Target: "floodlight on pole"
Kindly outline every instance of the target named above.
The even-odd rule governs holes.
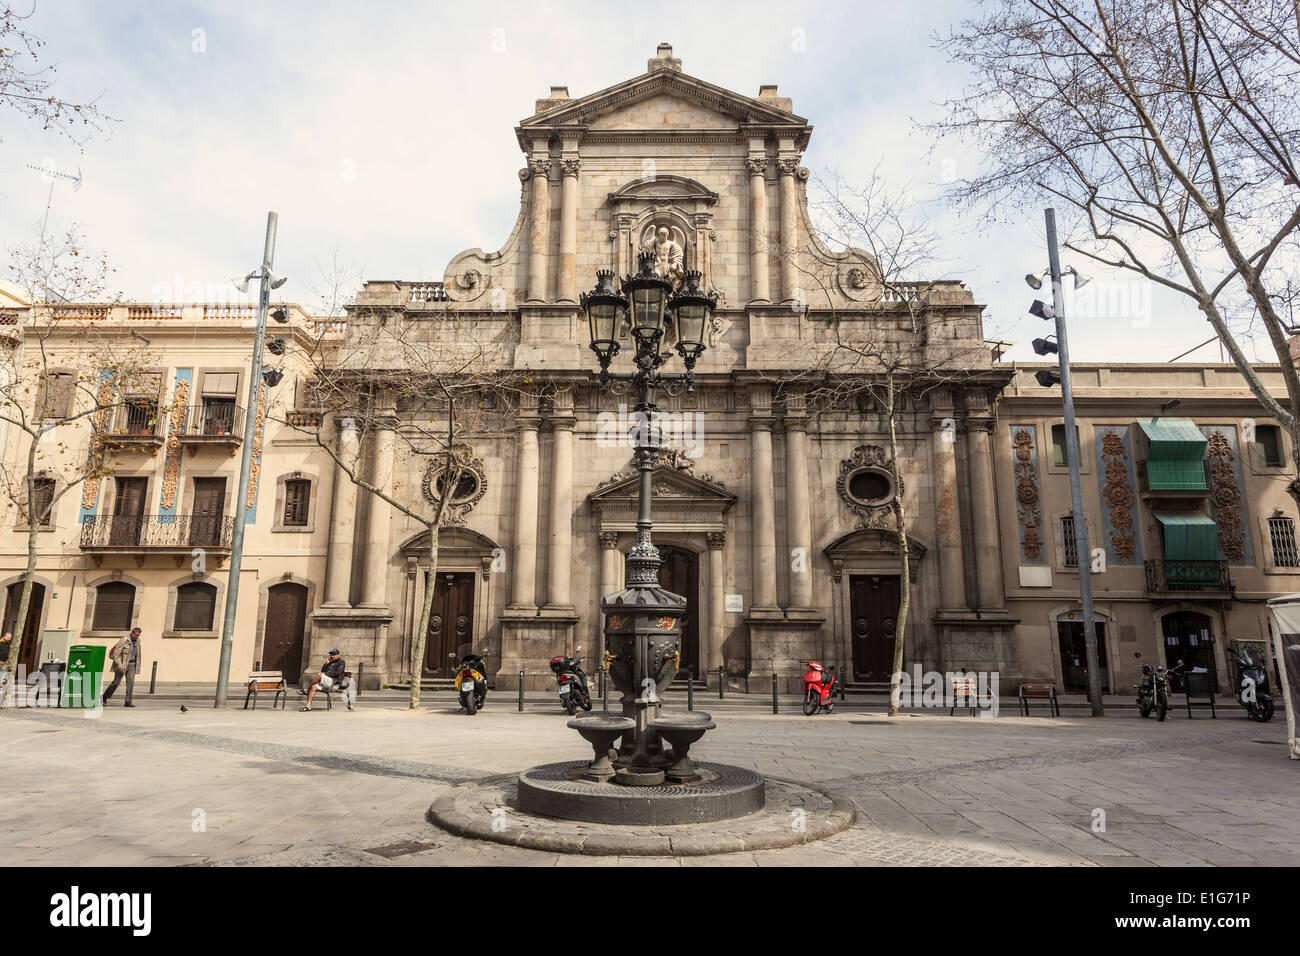
[[[1046,320],[1053,320],[1056,316],[1056,312],[1053,306],[1047,304],[1038,299],[1034,301],[1028,311],[1030,315]]]
[[[1025,275],[1025,280],[1029,287],[1035,290],[1042,288],[1042,275],[1037,273],[1030,273]]]

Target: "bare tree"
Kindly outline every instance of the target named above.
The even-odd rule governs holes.
[[[1299,438],[1300,377],[1287,340],[1294,331],[1280,315],[1279,302],[1297,267],[1297,229],[1300,225],[1300,174],[1296,153],[1300,131],[1300,5],[1288,0],[999,0],[935,41],[974,72],[974,82],[930,128],[980,146],[986,158],[977,174],[955,185],[961,202],[1004,212],[1054,198],[1075,214],[1081,236],[1065,246],[1106,266],[1138,275],[1194,300],[1264,409]],[[1244,324],[1259,320],[1287,385],[1285,406],[1270,394],[1240,345]],[[1300,477],[1291,481],[1289,492],[1300,504]],[[1299,440],[1292,448],[1300,469]]]
[[[53,94],[58,75],[55,65],[42,65],[45,42],[26,28],[26,22],[35,13],[35,6],[23,14],[7,2],[0,6],[0,103],[24,118],[41,123],[43,129],[56,131],[80,144],[83,134],[102,131],[116,121],[101,111],[96,100],[80,103],[67,100]]]
[[[471,457],[471,442],[488,440],[509,430],[519,385],[530,377],[509,367],[517,332],[507,313],[463,312],[445,300],[415,315],[385,307],[348,304],[347,334],[343,342],[321,343],[308,358],[309,403],[319,415],[286,417],[289,425],[310,435],[349,481],[429,531],[430,578],[408,662],[411,675],[409,707],[416,710],[420,700],[420,669],[434,599],[440,529],[465,517],[456,497]],[[368,469],[360,452],[382,434],[395,441],[394,457],[402,474],[423,474],[429,494],[412,494],[409,478],[399,494],[390,475]],[[340,289],[347,270],[341,270],[336,266],[325,286]],[[327,294],[324,299],[343,303],[347,296]]]
[[[975,380],[982,367],[986,371],[990,360],[981,335],[974,341],[930,335],[932,296],[940,283],[915,280],[920,271],[934,268],[939,244],[921,209],[906,189],[891,189],[876,168],[862,186],[851,186],[834,173],[815,181],[818,198],[810,203],[818,233],[843,250],[842,256],[863,273],[865,285],[875,291],[873,308],[850,311],[837,309],[826,271],[806,249],[794,252],[795,263],[810,290],[805,304],[816,325],[825,325],[808,370],[778,377],[782,388],[794,387],[803,390],[813,411],[879,411],[887,427],[889,468],[892,485],[890,503],[900,562],[900,598],[890,690],[889,715],[896,716],[901,706],[901,681],[904,669],[906,627],[911,606],[909,522],[900,467],[899,429],[904,415],[929,393],[938,388]]]
[[[62,498],[112,474],[131,447],[114,442],[113,430],[132,399],[152,390],[153,405],[137,407],[155,428],[163,407],[159,404],[161,384],[149,369],[152,364],[138,337],[123,337],[119,330],[105,328],[112,306],[103,301],[110,270],[105,257],[88,255],[75,228],[59,237],[39,236],[35,243],[10,249],[10,272],[27,305],[0,316],[0,420],[8,433],[6,453],[0,457],[0,490],[19,527],[25,526],[27,561],[15,618],[15,632],[10,651],[11,670],[18,667],[39,553],[39,535]]]

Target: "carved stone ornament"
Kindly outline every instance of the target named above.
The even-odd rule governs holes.
[[[1245,532],[1242,520],[1242,507],[1241,492],[1237,485],[1234,463],[1235,456],[1224,434],[1219,430],[1209,436],[1208,445],[1211,479],[1211,499],[1217,524],[1220,549],[1225,559],[1232,561],[1242,561],[1245,554]]]
[[[460,467],[460,477],[444,512],[442,525],[462,525],[474,507],[486,493],[486,470],[483,461],[473,455],[468,445],[458,445],[453,449],[454,463]],[[422,481],[422,491],[426,499],[436,508],[441,503],[440,481],[448,471],[451,464],[443,455],[430,462]],[[457,494],[467,476],[473,480],[473,489]]]
[[[1036,462],[1034,455],[1034,440],[1031,432],[1024,428],[1016,430],[1013,439],[1013,448],[1015,457],[1014,470],[1016,485],[1017,514],[1022,530],[1022,551],[1026,560],[1037,562],[1042,558],[1043,543],[1040,532],[1041,524],[1041,513]]]
[[[1128,479],[1128,458],[1122,437],[1114,431],[1109,431],[1102,437],[1102,457],[1105,479],[1102,489],[1102,499],[1109,512],[1108,516],[1111,527],[1109,533],[1112,552],[1119,560],[1131,560],[1135,553],[1135,537],[1136,531],[1132,511],[1136,498]]]
[[[653,467],[663,467],[672,468],[681,473],[715,485],[719,487],[726,486],[708,473],[695,474],[695,460],[683,449],[668,447],[661,447],[650,453]],[[627,467],[600,482],[598,487],[606,487],[633,478],[639,473],[635,455]],[[659,484],[655,484],[653,490],[656,495],[660,494]],[[665,489],[663,494],[676,494],[676,492]]]
[[[886,450],[879,445],[861,445],[854,449],[849,458],[841,462],[836,485],[838,494],[848,507],[858,518],[856,526],[858,530],[874,529],[893,532],[897,523],[893,502],[904,493],[900,475],[896,495],[894,491],[894,478]],[[865,502],[853,496],[848,485],[854,476],[864,472],[876,474],[888,481],[891,492],[885,497],[875,502]]]
[[[768,162],[766,158],[748,158],[746,161],[749,173],[753,176],[765,175],[766,173]]]
[[[176,383],[165,448],[166,449],[160,506],[165,511],[170,511],[175,505],[178,491],[183,451],[179,436],[184,432],[189,389],[189,381],[180,378]]]

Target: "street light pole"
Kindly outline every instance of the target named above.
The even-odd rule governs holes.
[[[278,217],[274,211],[268,213],[257,310],[252,365],[250,371],[238,491],[235,499],[230,561],[214,708],[224,708],[227,703],[227,692],[236,618],[248,495],[251,481],[251,468],[258,410],[261,398],[263,354]]]
[[[1054,208],[1047,208],[1045,214],[1050,274],[1064,412],[1064,426],[1067,451],[1080,590],[1088,681],[1092,715],[1097,718],[1105,715],[1101,696],[1100,667],[1094,615],[1091,579],[1091,557],[1087,519],[1083,505],[1081,485],[1079,449],[1072,389],[1055,216]]]

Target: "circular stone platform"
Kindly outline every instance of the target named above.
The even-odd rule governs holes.
[[[595,855],[650,856],[694,856],[789,847],[824,839],[851,827],[856,814],[849,802],[795,782],[766,777],[766,800],[762,808],[742,816],[710,822],[630,825],[626,823],[608,824],[570,820],[530,813],[519,804],[520,776],[512,774],[454,788],[434,802],[427,812],[428,821],[457,835],[543,851]],[[740,770],[708,763],[696,765],[716,774],[718,768]],[[551,766],[570,768],[585,766],[582,761]],[[604,784],[623,792],[633,789],[614,784]]]
[[[584,761],[544,764],[519,774],[517,796],[519,808],[534,814],[595,823],[643,825],[706,823],[747,815],[761,810],[764,805],[764,780],[758,773],[729,765],[702,763],[696,765],[700,780],[684,784],[666,784],[644,787],[580,779],[588,764]]]

